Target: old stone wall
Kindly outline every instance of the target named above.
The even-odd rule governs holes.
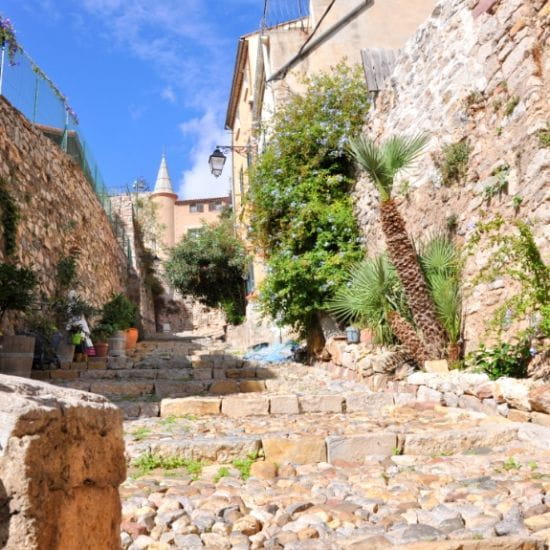
[[[0,547],[10,550],[112,550],[120,547],[120,499],[117,486],[124,481],[126,473],[121,411],[103,397],[74,390],[57,388],[49,384],[4,375],[0,375],[0,534]]]
[[[7,102],[4,98],[0,98],[0,179],[4,181],[6,188],[17,204],[21,217],[17,230],[17,249],[14,257],[20,264],[34,268],[41,280],[40,290],[47,295],[53,294],[56,284],[56,265],[62,257],[75,254],[78,264],[78,291],[81,296],[95,306],[103,305],[114,293],[125,290],[127,275],[127,260],[114,234],[108,219],[90,184],[74,161]],[[0,223],[0,261],[5,261],[3,242],[4,230]]]
[[[550,62],[548,47],[550,8],[546,0],[502,0],[478,2],[474,0],[444,0],[439,3],[430,18],[398,54],[396,65],[386,90],[379,93],[366,124],[366,134],[379,141],[393,135],[426,132],[430,135],[429,154],[424,155],[415,169],[403,175],[395,187],[408,230],[414,239],[424,238],[436,229],[455,231],[459,244],[467,241],[479,220],[489,221],[497,212],[508,219],[517,218],[532,221],[537,243],[547,259],[549,254],[550,220],[550,150],[541,137],[550,117],[548,66]],[[466,348],[471,349],[483,338],[487,321],[496,305],[508,297],[514,289],[502,279],[489,284],[482,284],[466,290],[464,308],[464,333]],[[379,251],[384,245],[378,220],[377,197],[370,182],[363,178],[356,188],[357,208],[369,252]],[[471,148],[466,176],[459,182],[445,187],[441,174],[441,153],[443,146],[456,143],[465,140]],[[464,279],[467,287],[489,254],[487,248],[480,245],[466,261]],[[487,197],[503,183],[501,190]]]

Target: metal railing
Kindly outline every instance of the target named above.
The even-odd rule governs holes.
[[[12,62],[9,61],[5,51],[1,47],[0,93],[31,122],[60,147],[79,165],[93,189],[108,217],[118,242],[126,255],[130,255],[129,240],[121,222],[112,208],[108,188],[102,176],[98,165],[82,133],[77,116],[69,104],[68,99],[23,49],[19,49]]]

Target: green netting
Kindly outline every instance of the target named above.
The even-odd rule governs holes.
[[[29,56],[23,49],[16,54],[15,65],[10,64],[6,54],[3,66],[1,86],[1,93],[5,97],[49,138],[58,145],[77,162],[94,190],[110,221],[121,247],[128,256],[128,240],[121,222],[113,211],[107,186],[91,151],[80,129],[77,116],[71,108],[66,97]]]

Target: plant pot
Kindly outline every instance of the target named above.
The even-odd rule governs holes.
[[[57,351],[57,355],[61,363],[73,362],[76,346],[73,344],[62,342],[58,346]]]
[[[30,378],[34,355],[35,338],[27,336],[6,336],[0,336],[0,373],[21,377]]]
[[[109,356],[116,357],[124,357],[126,354],[125,350],[126,344],[126,336],[125,331],[116,331],[113,335],[109,340]]]
[[[96,342],[94,345],[96,352],[96,357],[101,358],[107,357],[108,355],[109,347],[109,343],[105,342]]]
[[[126,345],[125,343],[126,350],[132,350],[136,348],[138,337],[138,330],[135,328],[130,328],[125,331],[126,335]]]

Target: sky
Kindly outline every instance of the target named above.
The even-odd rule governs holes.
[[[0,14],[11,19],[21,45],[67,97],[80,122],[80,128],[97,161],[104,179],[111,189],[122,189],[142,176],[153,187],[163,150],[165,151],[174,189],[182,199],[227,195],[230,185],[228,165],[219,179],[209,173],[208,158],[216,144],[231,144],[231,135],[223,128],[239,36],[258,29],[262,16],[262,0],[64,0],[0,0]]]

